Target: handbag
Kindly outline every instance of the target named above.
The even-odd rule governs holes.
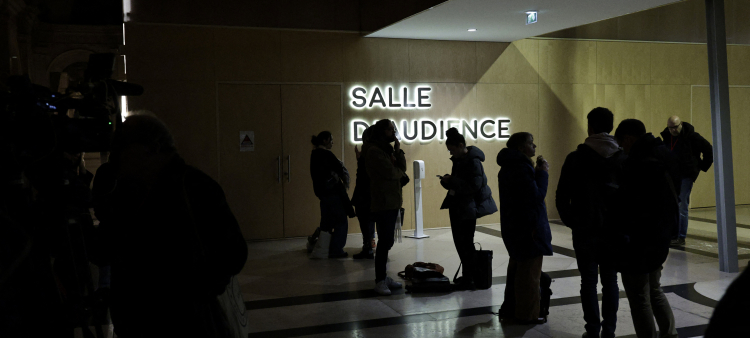
[[[479,244],[480,249],[475,251],[475,261],[474,282],[476,289],[489,289],[492,285],[492,266],[493,250],[482,250],[481,243],[474,243],[475,244]],[[458,274],[462,266],[461,262],[453,278],[453,282],[456,283],[458,278]]]
[[[438,277],[443,276],[444,271],[444,267],[440,265],[435,263],[415,262],[415,263],[407,265],[403,271],[398,273],[398,276],[402,278],[407,280],[415,278],[427,278]]]
[[[320,231],[318,239],[311,253],[310,258],[315,259],[323,259],[328,258],[330,242],[331,240],[331,233],[326,231]]]

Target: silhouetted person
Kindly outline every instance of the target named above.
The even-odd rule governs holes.
[[[374,125],[370,135],[372,146],[364,155],[366,159],[366,168],[370,179],[371,199],[371,210],[377,228],[378,238],[375,260],[376,283],[375,291],[382,295],[391,295],[390,289],[402,288],[402,284],[393,280],[387,276],[386,268],[388,257],[388,252],[394,243],[394,232],[398,215],[403,204],[402,191],[402,181],[405,176],[406,164],[405,153],[400,149],[400,144],[395,135],[395,128],[391,120],[385,119],[379,121]]]
[[[109,221],[101,224],[104,246],[111,258],[111,314],[116,334],[120,337],[228,337],[230,333],[217,297],[224,292],[232,276],[240,272],[247,258],[247,246],[219,184],[199,170],[186,164],[178,154],[172,137],[164,124],[153,116],[132,115],[124,122],[120,137],[116,139],[111,163],[116,169],[116,185],[106,197]]]
[[[678,205],[678,190],[674,187],[679,182],[677,160],[665,146],[661,140],[646,132],[644,124],[640,121],[633,119],[628,119],[621,122],[616,131],[615,137],[628,156],[623,164],[622,173],[618,179],[619,185],[615,197],[611,219],[621,235],[621,239],[610,244],[618,253],[618,266],[630,306],[634,327],[638,338],[657,338],[654,317],[661,333],[659,337],[677,337],[674,317],[669,303],[660,286],[662,266],[668,255],[670,238],[676,228]]]
[[[506,285],[505,299],[500,313],[508,317],[511,308],[514,316],[519,323],[542,323],[546,320],[540,317],[540,280],[543,255],[552,256],[551,236],[544,199],[547,193],[549,164],[539,155],[535,168],[531,159],[535,154],[536,146],[533,141],[533,134],[520,132],[512,135],[507,142],[507,148],[502,149],[497,156],[497,162],[501,167],[498,177],[499,185],[501,224],[502,238],[510,257],[507,272],[508,285]]]
[[[441,185],[448,190],[440,209],[449,209],[449,214],[453,239],[463,267],[462,276],[457,282],[455,288],[461,290],[475,290],[474,280],[476,252],[474,245],[474,235],[478,218],[497,212],[497,207],[493,199],[491,190],[487,184],[487,180],[482,163],[485,159],[484,153],[478,148],[474,146],[467,147],[465,139],[456,128],[450,128],[446,133],[446,146],[452,156],[451,160],[453,164],[451,174],[441,177]]]
[[[606,247],[610,240],[607,235],[612,225],[605,222],[605,215],[611,208],[617,187],[617,175],[626,156],[610,133],[613,128],[613,113],[605,108],[597,107],[587,115],[588,125],[588,138],[574,151],[568,155],[563,165],[556,193],[556,205],[561,219],[565,225],[572,229],[573,241],[578,269],[581,275],[581,303],[586,323],[583,338],[601,337],[606,338],[615,337],[615,332],[619,299],[619,288],[617,282],[617,272],[612,261],[604,258],[601,247]],[[602,283],[602,310],[600,315],[597,287],[599,275]]]
[[[320,200],[320,209],[321,213],[320,230],[332,233],[329,248],[329,258],[344,258],[349,255],[343,249],[346,243],[348,231],[348,224],[347,215],[354,218],[354,212],[346,192],[349,184],[349,174],[343,164],[330,150],[333,145],[333,138],[330,132],[324,131],[312,137],[312,143],[314,147],[311,154],[310,169],[315,194]]]
[[[747,307],[750,302],[750,270],[746,267],[744,271],[729,287],[726,292],[717,305],[713,313],[704,336],[706,338],[742,337],[746,337],[750,336],[750,326],[747,325],[747,321],[750,315],[750,308]]]
[[[355,208],[363,239],[363,247],[360,253],[353,255],[353,259],[374,259],[374,254],[372,244],[374,240],[375,225],[370,208],[371,201],[370,182],[366,167],[366,156],[364,156],[372,145],[370,141],[370,135],[372,127],[365,129],[362,136],[363,142],[361,152],[355,145],[355,152],[357,160],[356,183],[352,198],[352,203]]]
[[[667,126],[661,134],[665,145],[679,158],[681,179],[679,183],[680,189],[679,220],[679,233],[670,244],[674,246],[680,246],[684,245],[688,227],[689,207],[689,200],[693,185],[702,169],[706,173],[713,163],[713,150],[711,144],[697,132],[691,124],[681,121],[678,116],[673,116],[668,119]]]

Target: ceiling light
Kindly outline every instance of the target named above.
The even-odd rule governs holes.
[[[538,16],[538,12],[536,11],[528,11],[526,12],[527,16],[526,21],[526,25],[532,24],[537,22]]]
[[[474,28],[472,28],[467,30],[470,32],[475,32],[478,30]]]

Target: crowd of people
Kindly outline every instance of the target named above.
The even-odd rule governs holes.
[[[574,250],[581,278],[581,300],[586,324],[583,337],[614,338],[619,304],[618,271],[621,275],[638,338],[657,337],[657,326],[660,337],[677,337],[674,316],[668,301],[660,286],[661,271],[670,247],[685,245],[690,191],[700,171],[708,171],[713,161],[711,145],[688,123],[673,115],[659,138],[648,132],[644,124],[635,118],[620,121],[613,135],[614,115],[609,109],[597,107],[587,115],[588,137],[564,160],[554,201],[563,223],[572,230]],[[386,275],[387,254],[394,242],[394,231],[402,204],[402,187],[408,183],[405,154],[396,135],[395,123],[385,118],[364,131],[362,149],[355,148],[357,159],[356,185],[351,202],[347,197],[348,179],[344,165],[328,150],[334,139],[328,131],[313,137],[311,172],[317,195],[321,201],[321,230],[332,232],[332,237],[344,239],[331,241],[329,258],[342,258],[346,231],[346,216],[358,217],[363,238],[362,252],[354,255],[354,259],[375,259],[375,290],[382,295],[390,295],[392,290],[403,286]],[[518,323],[535,324],[547,321],[540,314],[540,282],[543,257],[553,255],[552,238],[546,207],[550,165],[542,155],[537,156],[533,134],[518,131],[507,140],[506,147],[497,154],[499,206],[502,237],[509,255],[505,300],[499,315]],[[447,209],[456,250],[464,267],[462,277],[455,281],[455,290],[474,290],[475,260],[474,235],[478,218],[498,212],[483,166],[485,155],[477,146],[469,146],[455,127],[447,130],[445,144],[453,163],[451,173],[439,177],[441,185],[448,191],[440,209]],[[599,276],[602,284],[602,307],[600,312],[597,290]],[[372,250],[376,229],[378,240],[376,250]]]

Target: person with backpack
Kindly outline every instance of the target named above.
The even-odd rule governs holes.
[[[545,322],[546,318],[540,318],[540,302],[541,296],[540,287],[543,256],[549,256],[553,254],[551,243],[551,233],[547,216],[546,206],[544,201],[547,193],[549,164],[542,156],[538,156],[535,167],[531,158],[537,153],[532,134],[525,132],[520,132],[512,135],[506,143],[507,147],[501,150],[497,157],[497,162],[501,167],[498,177],[499,183],[500,207],[502,238],[510,257],[507,273],[508,279],[503,310],[511,307],[514,311],[513,316],[518,323],[527,324],[540,324]],[[505,302],[515,302],[511,306]],[[504,317],[509,313],[503,312]]]
[[[612,262],[604,258],[602,247],[609,243],[609,224],[605,223],[604,217],[611,207],[617,187],[617,176],[626,156],[610,133],[613,129],[614,114],[607,108],[597,107],[587,115],[588,125],[588,138],[568,155],[563,165],[556,193],[556,206],[562,222],[572,230],[573,242],[578,267],[581,277],[581,303],[586,323],[583,338],[614,338],[619,302],[619,289],[617,281],[617,272]],[[602,281],[602,309],[600,318],[599,303],[597,295],[598,276]]]
[[[615,133],[615,137],[628,156],[623,163],[621,174],[618,179],[619,187],[616,193],[610,220],[617,230],[619,237],[608,245],[618,254],[616,262],[630,306],[633,323],[638,338],[657,338],[654,317],[659,329],[659,337],[678,338],[673,313],[667,298],[661,288],[660,281],[662,267],[668,255],[671,236],[675,235],[678,211],[679,181],[679,163],[677,157],[669,151],[660,139],[647,132],[641,120],[627,119],[620,123]]]
[[[398,217],[403,203],[402,188],[406,175],[406,162],[405,155],[396,136],[394,123],[386,118],[379,121],[374,125],[370,135],[371,147],[366,153],[366,168],[370,181],[371,202],[370,209],[377,228],[378,238],[375,259],[376,286],[375,291],[381,295],[391,295],[391,289],[402,289],[402,283],[396,282],[391,278],[387,276],[387,270],[388,252],[394,243],[394,234]]]
[[[485,159],[484,153],[478,148],[474,146],[467,147],[464,136],[460,134],[456,128],[450,128],[446,133],[446,146],[452,157],[453,166],[450,175],[441,176],[441,184],[448,192],[442,204],[440,209],[448,209],[454,242],[463,267],[463,275],[458,279],[454,290],[475,290],[474,278],[475,268],[475,256],[474,237],[477,219],[497,212],[497,207],[493,199],[491,190],[487,184],[487,180],[482,163]]]
[[[349,254],[343,250],[346,243],[348,231],[348,223],[347,216],[354,217],[354,211],[346,191],[349,185],[349,174],[341,161],[330,150],[333,145],[333,137],[329,131],[324,131],[312,137],[311,141],[314,147],[311,154],[310,169],[315,195],[319,198],[321,215],[320,230],[331,233],[328,258],[345,258]]]

